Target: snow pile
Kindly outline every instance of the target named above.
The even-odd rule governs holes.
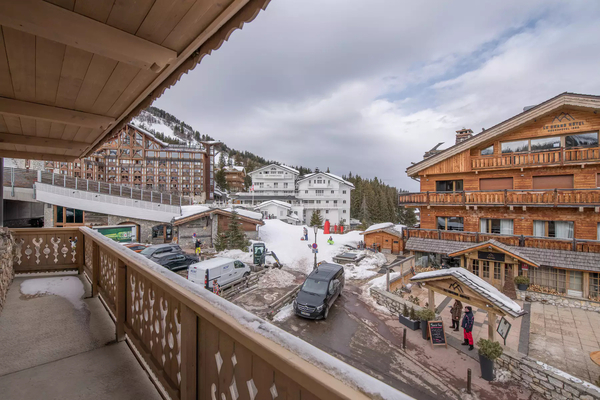
[[[278,313],[273,316],[273,321],[279,322],[287,320],[290,317],[294,315],[293,303],[291,303],[281,308]]]
[[[380,253],[375,253],[368,251],[364,251],[365,257],[357,265],[353,264],[348,264],[344,266],[346,279],[353,279],[358,280],[370,278],[378,274],[378,270],[387,262],[385,255]]]
[[[409,400],[411,397],[367,374],[353,367],[293,335],[256,316],[236,305],[189,281],[185,278],[167,269],[137,253],[128,252],[116,242],[89,228],[82,226],[81,230],[87,235],[116,253],[122,255],[128,259],[134,261],[144,269],[148,270],[147,274],[160,276],[182,287],[188,291],[200,297],[214,308],[223,312],[233,318],[234,322],[274,342],[350,386],[362,391],[373,398],[379,396],[384,400]],[[184,292],[183,295],[191,301],[195,301],[194,297]],[[209,309],[208,311],[213,313],[214,318],[220,319],[219,313]],[[280,221],[276,221],[282,224],[288,225]]]
[[[187,217],[193,215],[205,212],[211,210],[211,208],[204,205],[188,205],[186,206],[181,206],[181,216],[179,217],[175,217],[175,220],[182,219]]]
[[[21,293],[25,295],[54,295],[62,297],[70,301],[77,310],[82,309],[85,305],[83,299],[85,292],[82,282],[77,277],[71,276],[66,277],[57,277],[28,279],[23,281],[20,287]]]
[[[237,213],[242,216],[253,219],[258,220],[262,220],[263,216],[262,213],[251,211],[241,208],[235,208],[229,207],[224,209],[224,211],[231,212],[235,211]]]
[[[293,285],[295,278],[295,276],[290,273],[280,269],[276,268],[270,268],[260,277],[259,282],[260,280],[259,287],[264,288],[282,288],[287,287]]]
[[[394,226],[394,224],[390,222],[384,222],[386,223],[381,223],[372,225],[367,228],[364,232],[365,233],[382,229],[390,228]]]
[[[221,252],[220,252],[216,255],[219,257],[229,258],[241,261],[248,264],[253,264],[253,258],[252,253],[236,249],[232,249],[234,250],[225,250]]]
[[[314,255],[308,246],[314,242],[314,237],[313,228],[309,228],[309,241],[303,241],[300,240],[303,235],[303,225],[291,225],[279,220],[264,220],[265,225],[260,228],[260,238],[265,243],[268,250],[274,252],[285,267],[294,270],[307,274],[312,271],[314,262]],[[319,229],[317,236],[318,251],[317,258],[318,262],[325,261],[331,263],[334,256],[347,250],[344,246],[346,244],[355,247],[362,238],[357,230],[343,235],[339,234],[324,235],[323,230]],[[335,245],[330,245],[326,242],[331,235]]]

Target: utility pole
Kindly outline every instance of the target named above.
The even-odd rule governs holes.
[[[314,226],[314,234],[315,236],[313,249],[314,257],[314,265],[313,269],[314,271],[317,267],[317,251],[318,251],[316,246],[317,242],[317,238],[318,226]]]

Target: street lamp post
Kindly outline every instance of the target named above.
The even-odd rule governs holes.
[[[312,269],[316,269],[317,267],[317,249],[315,248],[313,248],[314,256],[314,268]],[[315,245],[317,242],[317,238],[318,226],[314,226],[314,233],[315,237],[314,241]]]

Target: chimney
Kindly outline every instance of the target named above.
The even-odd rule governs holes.
[[[472,137],[473,136],[473,132],[471,129],[467,129],[463,128],[463,129],[456,131],[456,143],[454,144],[458,144]]]

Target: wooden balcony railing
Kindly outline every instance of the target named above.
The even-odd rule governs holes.
[[[500,206],[550,206],[563,207],[600,206],[600,189],[533,189],[529,190],[486,190],[476,191],[401,193],[399,197],[399,205],[422,206],[442,205],[451,206],[485,205]]]
[[[479,156],[471,158],[471,164],[472,170],[515,168],[544,165],[560,165],[587,162],[600,162],[600,147],[593,147],[591,148],[562,148],[545,151],[541,151],[517,153],[503,154],[499,156]]]
[[[12,229],[16,244],[14,263],[16,273],[65,270],[75,270],[85,273],[91,282],[93,296],[100,296],[115,321],[117,340],[128,340],[167,393],[173,399],[300,399],[357,399],[380,398],[409,399],[410,397],[355,369],[214,294],[86,227],[70,228]],[[318,367],[301,357],[318,361]]]
[[[534,236],[493,234],[473,232],[409,228],[403,231],[404,240],[412,237],[430,239],[444,240],[473,243],[481,243],[492,239],[510,246],[526,247],[546,249],[596,253],[600,253],[600,241],[585,240],[577,239],[566,239],[535,237]]]

